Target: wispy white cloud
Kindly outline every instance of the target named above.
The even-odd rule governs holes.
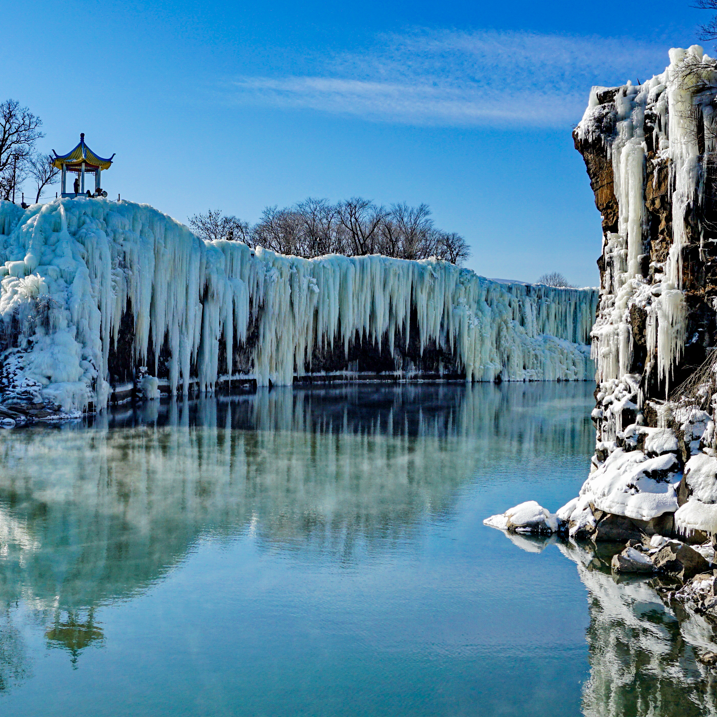
[[[578,121],[586,104],[589,88],[594,84],[609,85],[648,76],[660,71],[667,63],[666,47],[626,39],[548,35],[520,32],[477,31],[473,32],[416,30],[411,33],[383,35],[366,51],[321,58],[312,72],[301,75],[269,76],[244,76],[231,80],[231,94],[235,101],[288,108],[301,108],[380,121],[420,125],[465,126],[485,125],[558,126]]]

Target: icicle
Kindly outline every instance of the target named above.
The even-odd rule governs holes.
[[[201,391],[213,391],[222,372],[232,377],[234,349],[245,345],[251,321],[257,321],[259,336],[252,349],[252,375],[259,385],[288,385],[305,370],[316,347],[347,352],[357,334],[381,348],[383,342],[401,370],[397,334],[409,340],[412,311],[416,314],[420,353],[431,344],[457,357],[468,381],[581,379],[592,378],[593,369],[586,346],[597,302],[595,290],[557,289],[491,281],[436,259],[412,262],[376,256],[353,258],[330,256],[312,260],[283,256],[235,242],[204,243],[177,222],[147,206],[124,202],[59,200],[18,214],[13,204],[0,203],[0,227],[13,227],[0,243],[0,318],[9,323],[12,316],[22,315],[24,375],[41,385],[44,395],[69,412],[106,405],[110,390],[109,359],[129,310],[134,325],[133,364],[145,366],[151,350],[155,364],[148,369],[156,374],[165,350],[170,390],[186,395],[193,380]],[[36,329],[31,317],[39,302],[44,302],[48,324]],[[221,342],[226,347],[226,363],[219,364]]]

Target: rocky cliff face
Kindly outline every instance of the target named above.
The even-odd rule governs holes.
[[[717,532],[717,463],[714,424],[717,354],[717,119],[717,63],[696,46],[686,50],[670,50],[670,67],[643,85],[593,89],[585,116],[574,132],[575,147],[584,158],[602,220],[603,244],[599,264],[601,280],[598,316],[592,333],[593,353],[597,363],[596,447],[591,474],[578,499],[564,509],[574,535],[608,533],[615,522],[648,532],[675,530],[699,536]]]

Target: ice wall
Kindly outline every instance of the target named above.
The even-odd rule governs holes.
[[[32,206],[24,212],[11,203],[0,203],[0,313],[3,328],[2,383],[4,397],[69,413],[106,405],[112,390],[108,366],[111,352],[129,341],[129,362],[156,377],[165,371],[171,391],[187,393],[193,380],[201,391],[212,391],[223,377],[254,378],[258,385],[290,385],[297,375],[311,374],[314,357],[323,350],[347,354],[357,338],[391,351],[396,369],[409,377],[415,368],[402,354],[402,348],[417,338],[421,353],[434,346],[451,356],[468,381],[517,380],[582,380],[592,378],[594,370],[586,346],[598,298],[594,290],[561,289],[491,281],[438,260],[411,262],[375,256],[355,258],[331,256],[308,261],[228,242],[204,243],[182,225],[147,205],[82,198]],[[238,348],[249,354],[248,364],[235,365]],[[156,395],[157,382],[142,380],[146,394]]]

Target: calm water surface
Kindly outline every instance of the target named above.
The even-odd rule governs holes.
[[[588,715],[699,715],[715,698],[709,675],[694,661],[694,650],[711,639],[708,626],[666,610],[646,582],[619,586],[604,569],[599,556],[551,541],[513,540],[481,524],[484,517],[531,498],[554,510],[575,495],[587,473],[594,437],[589,415],[593,402],[591,384],[378,387],[369,386],[261,392],[255,396],[164,405],[109,415],[92,425],[0,432],[0,714],[5,715]]]

